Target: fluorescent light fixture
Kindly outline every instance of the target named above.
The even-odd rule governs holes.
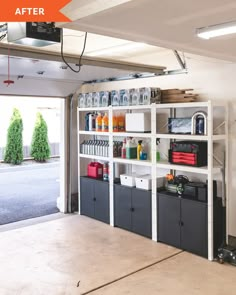
[[[126,43],[121,45],[107,48],[86,53],[87,56],[111,56],[115,54],[120,54],[124,52],[131,53],[129,52],[134,52],[141,49],[146,47],[148,45],[144,43],[129,42],[131,43]]]
[[[233,34],[236,33],[236,21],[232,21],[234,22],[231,22],[220,24],[208,26],[209,27],[198,28],[196,32],[198,37],[205,39],[208,39],[225,35]]]

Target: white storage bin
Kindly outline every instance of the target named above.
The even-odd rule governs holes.
[[[121,174],[120,177],[121,185],[123,185],[131,187],[135,187],[135,177],[139,176],[135,173],[132,174]]]
[[[126,116],[126,131],[129,132],[150,132],[151,130],[151,116],[150,112],[146,112],[148,113],[127,113]]]
[[[141,175],[135,178],[136,189],[137,188],[147,190],[151,190],[152,186],[151,177],[151,175]]]
[[[138,176],[135,178],[135,182],[136,188],[138,188],[146,190],[151,190],[152,188],[152,184],[151,175],[147,174],[149,175],[142,175]],[[164,186],[164,182],[165,178],[163,177],[158,177],[157,180],[157,188],[160,188]]]

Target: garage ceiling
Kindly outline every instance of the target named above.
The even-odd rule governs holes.
[[[162,73],[165,68],[149,66],[141,66],[131,63],[119,62],[89,58],[83,58],[83,64],[80,73],[74,73],[69,68],[65,68],[65,64],[61,60],[60,54],[49,54],[13,49],[10,52],[10,79],[15,81],[15,83],[8,86],[2,82],[7,79],[8,65],[7,48],[0,48],[0,52],[5,53],[5,54],[0,55],[0,95],[6,94],[17,95],[25,95],[48,96],[64,97],[71,93],[75,92],[84,82],[94,80],[101,80],[109,78],[113,78],[126,77],[130,75],[142,72],[157,73]],[[76,57],[67,57],[68,62],[70,62],[70,66],[77,69],[76,63],[79,59]]]
[[[236,4],[235,0],[203,0],[193,1],[185,0],[177,1],[167,0],[163,1],[149,0],[135,0],[114,7],[80,19],[62,26],[77,30],[87,31],[99,34],[141,42],[146,42],[149,44],[167,48],[176,49],[190,53],[208,56],[232,61],[236,61],[236,34],[208,40],[202,40],[196,37],[195,32],[196,28],[232,21],[236,19]]]

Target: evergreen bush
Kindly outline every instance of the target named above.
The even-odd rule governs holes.
[[[23,140],[22,136],[23,128],[23,122],[21,116],[21,115],[18,109],[14,108],[13,110],[13,114],[11,118],[10,123],[7,134],[7,142],[4,154],[4,161],[7,163],[17,164],[21,164],[23,160]]]
[[[31,156],[37,161],[42,162],[49,158],[50,156],[50,148],[48,140],[48,131],[47,124],[43,117],[41,113],[37,113],[37,116],[32,138],[31,149]]]

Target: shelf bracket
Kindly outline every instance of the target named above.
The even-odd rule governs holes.
[[[224,121],[217,126],[216,127],[213,131],[214,134],[219,128],[221,128],[223,126],[225,126],[226,122]]]
[[[183,56],[183,60],[181,57],[178,51],[177,50],[173,50],[173,52],[182,70],[187,70],[186,63],[186,61],[184,55]]]
[[[221,166],[223,166],[223,162],[215,155],[213,153],[213,159]]]

